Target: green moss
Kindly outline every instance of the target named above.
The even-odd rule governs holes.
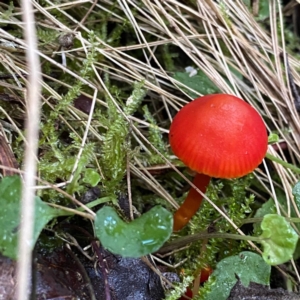
[[[149,128],[148,129],[148,135],[147,137],[149,141],[160,153],[165,154],[167,153],[167,148],[165,143],[161,132],[158,127],[155,119],[151,114],[149,110],[148,106],[144,105],[143,108],[144,116],[145,120],[149,122],[150,124]],[[154,151],[150,148],[150,153],[146,159],[147,159],[147,165],[153,165],[157,164],[164,163],[164,159]]]
[[[47,44],[51,43],[56,42],[57,38],[58,38],[59,34],[57,31],[49,29],[43,29],[40,27],[38,27],[36,31],[37,32],[37,36],[38,40],[42,42],[43,44]],[[40,45],[41,47],[41,44]]]
[[[124,115],[119,111],[109,96],[106,97],[108,108],[108,118],[107,131],[104,135],[103,139],[103,143],[101,151],[101,165],[104,175],[104,184],[108,194],[118,192],[119,188],[118,187],[126,171],[126,167],[127,157],[131,150],[130,145],[130,141],[128,136],[130,124],[128,122],[125,117],[131,115],[136,111],[147,92],[143,88],[144,82],[137,83],[134,86],[133,92],[127,101],[123,111]],[[109,80],[107,76],[106,81],[106,85],[109,86]]]
[[[1,17],[3,20],[7,20],[11,17],[14,12],[15,8],[13,2],[14,1],[10,1],[8,6],[6,10],[2,11],[1,12]]]
[[[171,48],[169,44],[164,44],[162,47],[162,60],[164,63],[166,70],[171,71],[173,71],[177,69],[175,66],[174,61],[174,57],[177,57],[178,55],[177,53],[171,52],[172,46]]]
[[[182,281],[183,282],[174,284],[175,288],[171,290],[170,290],[166,293],[166,297],[165,300],[178,300],[182,294],[183,295],[186,291],[186,288],[191,284],[194,278],[191,276],[185,276]]]

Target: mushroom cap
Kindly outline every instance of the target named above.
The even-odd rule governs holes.
[[[256,110],[247,103],[233,95],[221,94],[213,94],[204,96],[196,99],[185,106],[180,110],[174,118],[170,128],[169,139],[171,147],[175,155],[185,163],[188,167],[197,172],[205,174],[212,177],[223,178],[235,178],[243,176],[253,171],[262,161],[267,151],[267,147],[268,139],[266,127],[262,118]]]

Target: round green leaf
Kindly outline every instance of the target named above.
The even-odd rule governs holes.
[[[107,206],[102,208],[97,212],[95,220],[95,233],[105,248],[111,252],[126,257],[140,257],[156,251],[166,242],[172,233],[173,223],[173,218],[171,213],[167,210],[160,206],[156,206],[139,218],[129,223],[125,223],[118,215],[112,207]]]
[[[262,238],[261,244],[263,245],[264,250],[262,255],[265,261],[270,265],[276,265],[281,264],[290,260],[293,256],[296,246],[298,239],[298,235],[291,226],[289,222],[287,222],[285,218],[276,214],[266,214],[261,224],[261,229],[264,231],[260,237]]]

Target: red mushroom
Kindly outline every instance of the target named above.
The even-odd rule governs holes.
[[[171,147],[175,155],[180,159],[191,169],[198,173],[192,183],[204,193],[209,183],[211,177],[224,178],[234,178],[241,177],[252,172],[262,161],[266,153],[268,140],[266,127],[261,117],[255,109],[242,100],[232,95],[220,94],[213,94],[204,96],[196,99],[185,106],[180,110],[174,118],[170,128],[169,138]],[[174,215],[174,231],[180,230],[186,225],[199,208],[202,200],[201,195],[192,188],[184,202]]]

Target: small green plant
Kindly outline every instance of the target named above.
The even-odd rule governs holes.
[[[172,214],[167,210],[159,206],[153,208],[139,218],[127,224],[118,215],[112,207],[106,206],[99,210],[96,215],[95,222],[95,232],[104,247],[108,249],[113,253],[131,257],[140,257],[158,250],[170,236],[172,232],[173,221]],[[0,183],[0,208],[3,213],[0,219],[0,252],[4,255],[17,260],[18,227],[22,225],[20,220],[21,181],[19,176],[4,177]],[[41,232],[49,221],[60,216],[68,216],[76,214],[76,209],[73,212],[62,209],[53,208],[36,196],[35,203],[34,236],[30,247],[33,248]],[[100,203],[112,199],[102,199],[98,200],[91,204],[96,205]],[[78,208],[78,213],[82,210]]]
[[[197,70],[197,74],[193,76],[191,76],[191,74],[187,72],[176,72],[174,75],[174,79],[175,79],[183,84],[182,90],[188,94],[191,98],[195,98],[200,96],[202,93],[202,95],[218,93],[220,92],[219,88],[217,88],[215,84],[209,79],[203,71]]]
[[[264,249],[262,256],[267,263],[271,265],[278,265],[285,262],[289,261],[293,256],[298,240],[298,235],[289,223],[284,217],[274,214],[265,215],[261,224],[261,228],[263,232],[261,236],[260,235],[261,240],[259,242],[263,245]]]
[[[269,265],[265,263],[261,256],[252,252],[246,251],[240,253],[237,255],[228,257],[218,262],[216,268],[210,277],[208,281],[201,290],[201,299],[210,300],[224,300],[228,298],[231,290],[239,278],[244,286],[248,286],[250,282],[255,282],[264,285],[269,285],[271,269]]]
[[[124,118],[133,114],[138,108],[146,93],[146,91],[143,87],[144,81],[134,83],[134,88],[130,97],[128,98],[122,114],[116,107],[110,98],[107,96],[107,101],[110,109],[108,113],[107,128],[108,128],[103,138],[103,143],[101,151],[101,164],[104,174],[103,184],[105,185],[107,194],[115,193],[119,190],[118,186],[123,178],[126,171],[127,154],[129,156],[131,151],[130,147],[129,138],[130,123]]]
[[[21,184],[20,176],[4,177],[0,183],[0,208],[2,212],[0,219],[0,252],[4,255],[13,259],[17,259],[17,250],[19,226],[21,226],[20,215]],[[33,239],[29,246],[32,250],[38,238],[40,233],[50,220],[59,216],[70,215],[67,212],[52,208],[38,197],[35,197],[35,211],[34,228]]]

